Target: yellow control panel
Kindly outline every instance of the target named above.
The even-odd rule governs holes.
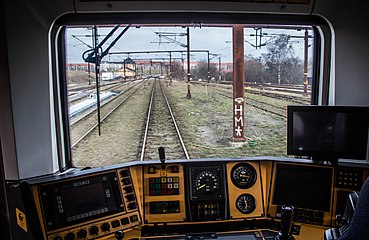
[[[332,166],[312,164],[305,161],[297,162],[262,160],[220,160],[188,161],[169,161],[164,165],[154,161],[112,167],[111,169],[94,169],[61,177],[51,177],[29,182],[43,237],[48,240],[91,239],[117,239],[124,235],[124,239],[135,238],[149,239],[171,237],[182,239],[187,233],[196,234],[210,233],[222,237],[229,237],[241,234],[258,239],[278,232],[282,205],[290,205],[294,207],[295,239],[322,239],[324,230],[335,225],[335,214],[343,211],[346,195],[354,190],[359,190],[363,182],[369,175],[368,169],[343,166]]]

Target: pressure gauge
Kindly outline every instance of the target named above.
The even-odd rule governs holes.
[[[249,214],[253,212],[255,210],[256,206],[256,201],[254,197],[250,194],[243,194],[239,196],[236,201],[236,207],[241,213],[245,214]]]

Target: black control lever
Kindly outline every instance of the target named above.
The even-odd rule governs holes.
[[[161,169],[164,170],[165,170],[165,151],[164,147],[159,147],[158,150],[159,154],[159,158],[161,162]]]
[[[294,240],[294,237],[293,237],[291,232],[293,224],[293,220],[294,210],[293,206],[283,205],[285,206],[282,206],[281,227],[280,231],[279,231],[277,236],[275,236],[274,240]]]

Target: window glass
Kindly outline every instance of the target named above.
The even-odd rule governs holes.
[[[159,159],[158,147],[164,147],[166,159],[260,156],[286,156],[286,105],[311,104],[311,99],[314,33],[311,26],[244,26],[241,39],[233,39],[233,26],[229,25],[216,26],[206,25],[201,26],[151,25],[122,25],[86,26],[68,26],[65,34],[68,108],[71,149],[74,164],[80,167],[109,165],[130,161]],[[243,119],[240,121],[240,106],[233,99],[233,83],[235,76],[239,79],[242,74],[234,74],[234,68],[244,67],[243,74],[245,83],[242,110]],[[243,62],[234,63],[233,50],[235,42],[244,49]],[[180,139],[176,130],[180,132]]]

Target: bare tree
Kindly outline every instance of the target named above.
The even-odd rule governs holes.
[[[200,60],[193,68],[191,71],[191,75],[192,75],[194,79],[200,79],[207,80],[208,76],[208,62],[205,60]],[[218,75],[217,63],[210,63],[209,69],[210,75],[210,77],[213,77]]]
[[[266,76],[265,70],[265,66],[260,57],[256,58],[248,54],[245,58],[245,80],[246,82],[250,82],[265,83],[267,79]]]
[[[280,84],[286,80],[282,80],[282,73],[287,71],[286,67],[287,67],[290,60],[294,55],[293,47],[289,42],[290,36],[282,34],[282,35],[278,36],[275,40],[267,45],[267,49],[268,53],[262,55],[262,56],[266,63],[267,71],[272,75],[276,75],[277,79],[277,83]]]
[[[173,78],[177,79],[182,80],[183,75],[183,71],[182,64],[180,61],[173,61],[172,64],[172,74]]]

